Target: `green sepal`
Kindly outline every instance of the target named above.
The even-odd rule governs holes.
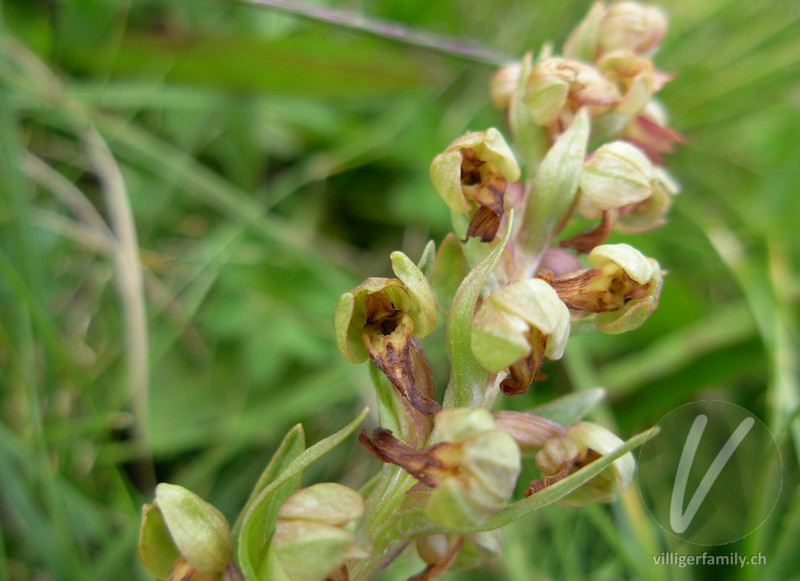
[[[430,181],[436,191],[454,213],[466,213],[473,207],[463,194],[461,187],[461,173],[462,154],[460,150],[456,148],[437,155],[432,162],[430,170]]]
[[[444,409],[460,407],[483,407],[485,395],[487,372],[474,356],[471,347],[472,321],[476,305],[486,280],[496,265],[509,239],[513,226],[513,210],[509,216],[506,230],[502,239],[487,257],[464,278],[453,299],[447,318],[447,348],[452,370],[449,384],[445,393],[443,405]]]
[[[570,210],[577,193],[585,156],[590,129],[590,125],[588,112],[584,107],[576,115],[571,125],[556,141],[543,159],[526,195],[526,203],[520,230],[520,242],[525,255],[537,257],[543,253]]]
[[[434,267],[436,256],[436,245],[433,240],[429,240],[425,247],[417,264],[419,269],[430,282],[433,277]]]
[[[354,534],[340,527],[320,523],[301,520],[281,520],[276,531],[271,540],[271,550],[286,576],[293,581],[324,581],[333,570],[349,558],[362,558],[369,556],[357,547]],[[273,581],[269,578],[263,578],[267,581]]]
[[[470,496],[464,483],[456,478],[448,478],[432,491],[425,509],[425,515],[431,520],[442,526],[444,531],[461,529],[479,525],[486,521],[487,516],[499,507],[488,503],[485,507],[478,503]]]
[[[437,316],[435,303],[429,280],[411,259],[399,251],[393,251],[390,256],[392,268],[398,279],[402,282],[409,297],[408,304],[403,308],[395,303],[396,308],[406,311],[414,322],[413,336],[418,337],[423,337],[429,334],[435,326]]]
[[[180,555],[179,551],[171,537],[163,516],[158,507],[146,503],[142,508],[142,513],[138,549],[141,560],[149,572],[159,579],[166,579],[170,576],[174,562]]]
[[[181,486],[167,483],[159,483],[156,488],[156,502],[171,537],[181,556],[194,568],[199,571],[219,572],[225,569],[233,554],[229,524],[220,511],[193,492]]]

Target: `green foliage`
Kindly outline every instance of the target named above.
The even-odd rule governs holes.
[[[429,162],[455,135],[504,121],[488,104],[487,84],[497,64],[495,52],[466,58],[419,43],[241,3],[77,0],[41,3],[10,0],[0,6],[0,538],[0,579],[151,579],[136,555],[141,503],[152,499],[156,480],[180,483],[220,508],[232,523],[272,455],[292,461],[280,439],[299,421],[314,442],[349,422],[372,394],[365,368],[348,365],[337,353],[330,317],[338,297],[368,274],[389,275],[386,257],[397,248],[416,259],[430,237],[440,242],[450,227],[448,211],[427,182]],[[632,494],[614,505],[578,512],[556,508],[527,517],[507,527],[504,566],[491,572],[499,578],[630,579],[792,578],[800,566],[795,540],[800,527],[797,485],[799,443],[798,316],[800,245],[795,234],[800,177],[796,80],[800,74],[800,10],[793,0],[664,2],[672,22],[658,61],[677,76],[660,93],[688,144],[669,158],[670,171],[683,183],[667,224],[635,242],[667,271],[659,308],[637,332],[616,337],[589,334],[573,337],[563,362],[544,365],[550,378],[510,405],[528,408],[571,390],[606,387],[610,404],[591,413],[624,434],[639,433],[683,401],[711,396],[736,402],[764,417],[784,451],[784,493],[773,515],[755,534],[723,551],[765,552],[768,566],[726,570],[654,567],[649,556],[681,546],[657,527]],[[368,17],[392,19],[415,30],[446,34],[517,57],[551,39],[559,42],[591,3],[441,1],[427,4],[389,1],[363,7]],[[350,439],[304,470],[305,479],[363,484],[368,460]],[[402,556],[384,580],[420,571],[420,561]],[[445,279],[436,299],[445,308],[453,291]],[[350,14],[352,2],[314,3]],[[485,569],[458,579],[486,578]],[[433,370],[448,367],[441,352]],[[293,450],[304,446],[294,431]],[[130,267],[139,260],[141,281]]]

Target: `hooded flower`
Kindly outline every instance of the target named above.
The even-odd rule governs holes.
[[[436,308],[430,284],[418,267],[402,252],[394,252],[391,256],[393,269],[398,278],[369,278],[360,285],[341,296],[334,313],[334,322],[337,344],[342,354],[348,359],[357,363],[370,358],[387,377],[402,396],[418,411],[427,414],[438,412],[439,406],[433,399],[433,382],[428,361],[416,338],[425,336],[433,330],[436,320]]]
[[[495,290],[484,300],[474,316],[471,342],[473,354],[481,365],[494,374],[508,368],[510,376],[502,381],[500,387],[508,395],[524,393],[539,372],[545,358],[555,360],[560,359],[563,354],[569,334],[569,311],[557,294],[547,283],[539,279],[527,279]]]
[[[628,244],[599,245],[591,251],[587,259],[595,268],[548,281],[558,295],[570,309],[597,313],[595,324],[603,331],[610,334],[617,334],[639,327],[656,307],[662,284],[661,268],[656,261],[646,257]]]
[[[443,411],[436,415],[436,426],[441,436],[441,442],[416,451],[393,436],[391,431],[380,428],[374,431],[371,439],[364,430],[358,439],[368,451],[382,461],[399,465],[426,486],[434,489],[422,491],[428,496],[424,511],[430,519],[444,526],[452,528],[481,525],[511,497],[521,468],[519,448],[511,436],[497,427],[490,412],[484,409],[457,408]]]
[[[361,518],[364,513],[364,501],[359,493],[343,485],[335,483],[320,483],[295,491],[279,509],[275,532],[271,540],[270,549],[282,571],[290,581],[323,581],[330,578],[331,574],[341,569],[349,559],[363,558],[369,555],[357,545],[355,535],[348,528],[349,524]]]
[[[600,425],[583,421],[570,426],[564,434],[548,440],[537,454],[534,462],[545,478],[533,481],[524,496],[529,496],[567,476],[572,472],[613,451],[625,443],[619,437]],[[567,506],[579,506],[600,501],[609,501],[613,499],[615,490],[623,491],[629,487],[632,481],[635,468],[634,456],[629,452],[613,462],[610,466],[585,484],[559,501]]]
[[[477,236],[486,242],[494,239],[504,212],[504,196],[508,183],[517,181],[522,173],[510,148],[498,130],[491,128],[485,131],[468,133],[455,140],[440,154],[435,157],[430,167],[430,177],[433,187],[454,213],[466,213],[475,209],[466,237]]]

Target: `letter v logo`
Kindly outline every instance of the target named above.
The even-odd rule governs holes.
[[[689,476],[696,452],[708,421],[707,415],[699,414],[695,419],[691,427],[683,448],[679,462],[671,498],[670,511],[670,525],[676,533],[683,533],[690,525],[700,506],[732,455],[753,427],[755,420],[751,417],[744,418],[734,432],[728,439],[712,462],[697,488],[684,512],[683,507],[685,494]]]

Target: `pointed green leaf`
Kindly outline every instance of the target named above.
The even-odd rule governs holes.
[[[527,193],[525,209],[521,224],[520,239],[523,250],[531,256],[539,256],[551,241],[571,207],[577,193],[591,127],[587,110],[583,108],[576,116],[571,125],[556,141],[543,159]]]
[[[294,439],[292,444],[282,445],[279,451],[281,455],[280,467],[276,463],[276,476],[250,500],[243,514],[238,550],[239,564],[247,579],[266,579],[255,574],[261,570],[265,546],[274,529],[274,522],[277,509],[282,502],[299,487],[301,472],[310,464],[328,452],[351,434],[367,415],[369,410],[365,408],[355,420],[334,434],[322,440],[301,453],[298,444],[303,445],[301,441]],[[265,483],[271,474],[259,480],[259,484]],[[289,439],[288,435],[284,442]]]
[[[263,490],[272,483],[305,448],[305,440],[302,426],[298,424],[289,431],[257,482],[236,523],[233,530],[234,539],[238,539],[238,559],[245,575],[253,572],[254,563],[263,548],[268,530],[273,526],[279,505],[277,502],[263,503],[261,507],[256,507],[256,502]],[[299,482],[292,481],[274,497],[287,498],[299,486]]]
[[[511,212],[503,238],[491,253],[467,275],[457,290],[447,317],[447,349],[452,366],[450,382],[444,397],[443,408],[466,407],[481,407],[484,402],[484,395],[486,386],[487,372],[474,356],[471,347],[472,321],[476,305],[485,281],[496,265],[509,239],[513,224],[513,211]]]

